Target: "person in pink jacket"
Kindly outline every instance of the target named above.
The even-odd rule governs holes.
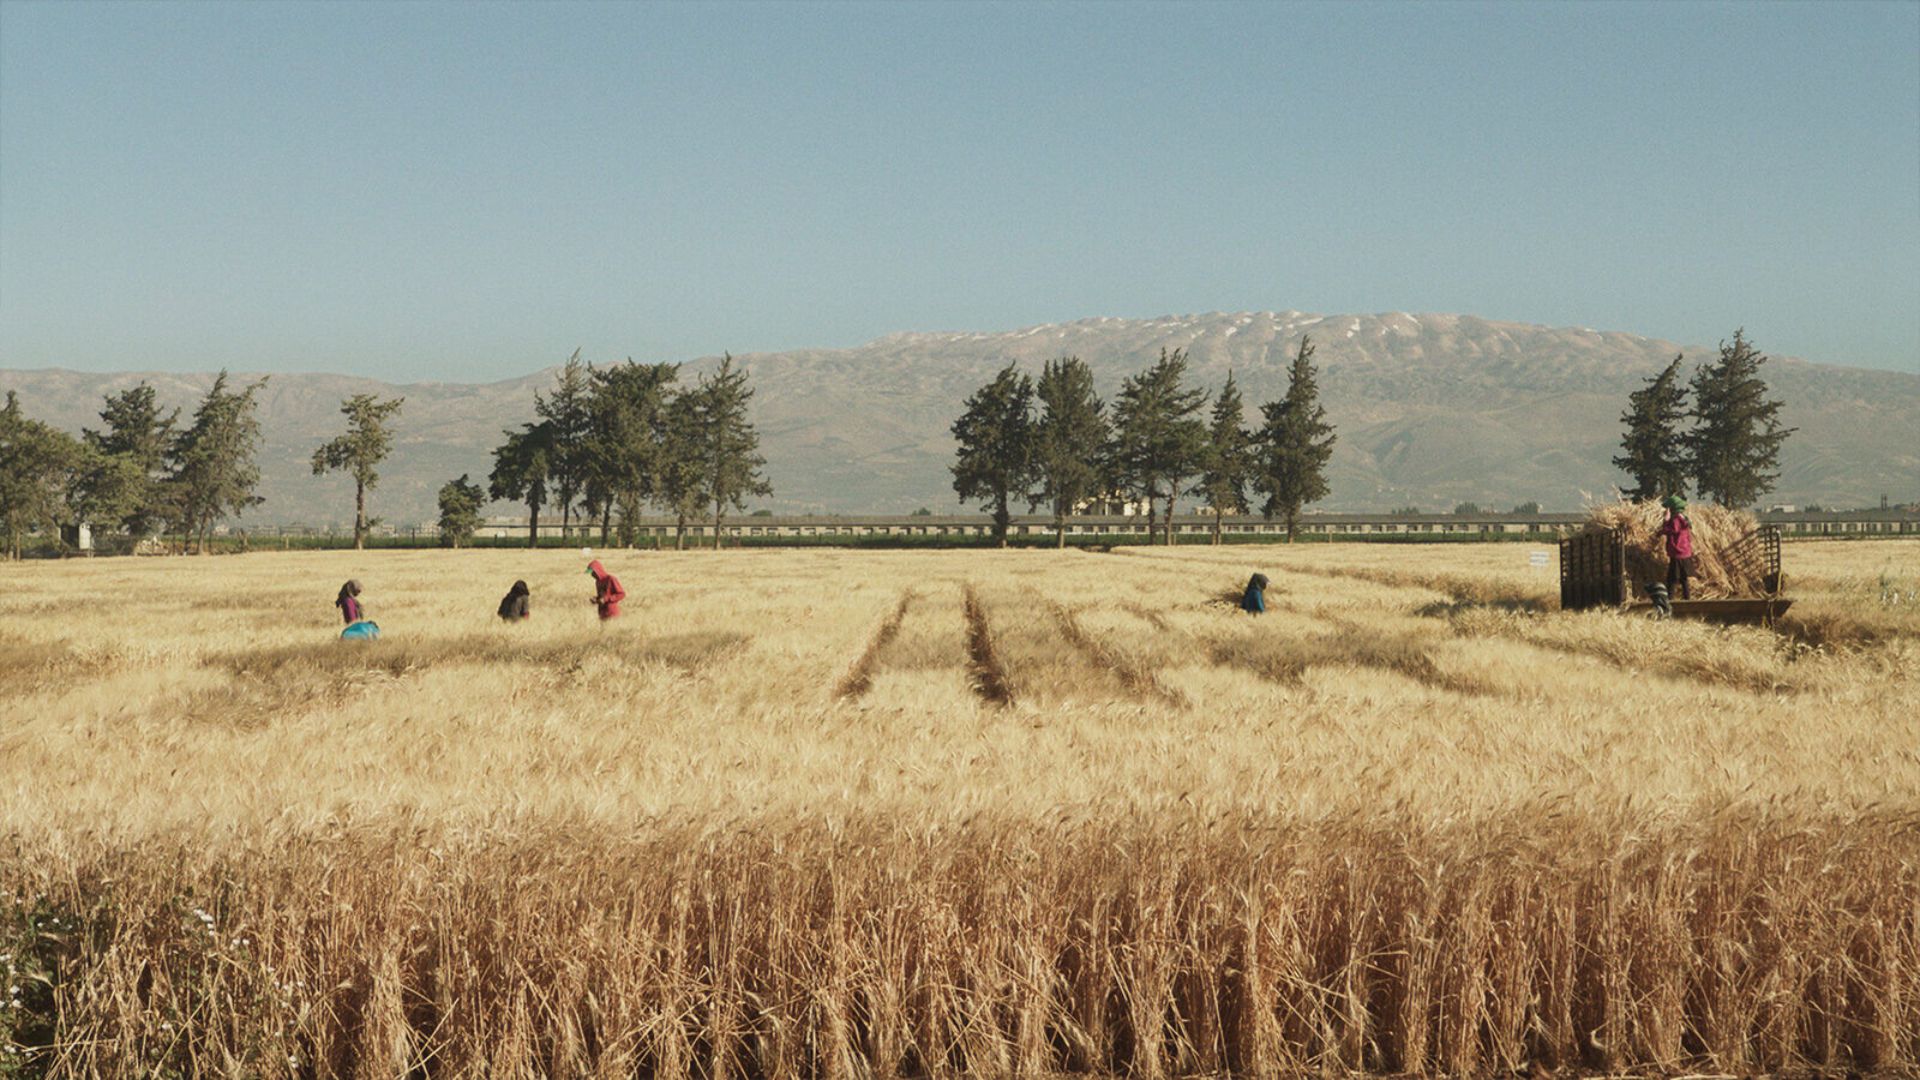
[[[1691,526],[1684,513],[1687,504],[1685,499],[1671,494],[1663,501],[1669,513],[1658,532],[1664,538],[1669,564],[1666,584],[1670,593],[1678,583],[1680,599],[1690,599],[1690,579],[1693,574],[1694,547]]]
[[[351,625],[365,619],[365,610],[359,599],[363,588],[357,579],[350,579],[341,587],[334,605],[340,609],[345,625]]]
[[[617,578],[607,571],[599,560],[593,560],[588,569],[595,579],[595,596],[592,602],[596,604],[600,619],[605,620],[617,617],[621,614],[619,605],[626,595]]]

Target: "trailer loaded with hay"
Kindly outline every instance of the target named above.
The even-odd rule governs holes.
[[[1757,622],[1769,625],[1793,603],[1783,595],[1779,530],[1760,526],[1751,515],[1714,506],[1701,506],[1688,510],[1695,549],[1691,599],[1671,598],[1671,616],[1722,622]],[[1570,612],[1607,606],[1636,613],[1656,610],[1648,586],[1667,582],[1668,561],[1659,528],[1667,512],[1655,502],[1615,503],[1594,509],[1583,531],[1559,542],[1561,608]]]

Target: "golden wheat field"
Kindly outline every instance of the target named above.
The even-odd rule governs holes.
[[[313,553],[0,565],[0,974],[0,1076],[782,1077],[1596,1072],[1751,1073],[1845,1067],[1899,1074],[1920,1060],[1920,543],[1788,546],[1792,617],[1772,631],[1557,611],[1557,578],[1519,545],[1234,547],[1081,551],[599,553],[628,588],[625,618],[599,625],[579,554],[547,551]],[[342,644],[331,599],[344,578],[359,578],[382,641]],[[506,627],[492,613],[513,578],[532,585],[533,619]],[[1246,617],[1230,601],[1254,569],[1272,577],[1267,616]]]

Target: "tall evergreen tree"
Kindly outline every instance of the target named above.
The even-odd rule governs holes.
[[[168,521],[169,503],[166,481],[166,459],[180,410],[176,409],[163,415],[152,387],[143,381],[131,389],[105,397],[100,415],[105,424],[105,431],[84,430],[84,440],[105,459],[97,463],[96,479],[90,482],[90,494],[97,505],[118,507],[118,513],[96,513],[91,519],[97,524],[112,522],[136,539],[151,536]]]
[[[623,542],[631,542],[631,522],[640,515],[644,504],[655,497],[666,434],[665,410],[678,373],[677,365],[663,363],[644,365],[629,361],[590,371],[589,471],[584,483],[585,501],[600,517],[602,544],[608,541],[615,512],[621,514]]]
[[[529,547],[537,547],[540,511],[547,500],[550,482],[550,464],[553,454],[553,436],[550,421],[525,424],[519,432],[505,432],[507,439],[494,453],[494,465],[489,478],[489,495],[491,499],[524,502],[529,510]]]
[[[213,527],[222,519],[242,512],[264,501],[254,493],[261,477],[256,458],[261,439],[256,397],[267,381],[265,377],[237,392],[228,389],[228,373],[223,369],[197,408],[190,426],[176,435],[168,455],[172,465],[169,482],[175,492],[178,518],[183,534],[193,540],[199,553],[208,554]]]
[[[442,545],[457,549],[471,540],[482,522],[481,512],[486,502],[486,492],[476,484],[470,482],[467,474],[462,474],[459,478],[449,481],[438,490],[439,534]]]
[[[688,523],[706,512],[709,499],[704,462],[705,426],[703,395],[697,386],[671,394],[667,399],[663,415],[661,453],[655,467],[653,479],[655,499],[676,518],[675,550],[684,549]]]
[[[1204,469],[1199,481],[1191,491],[1214,516],[1212,543],[1221,544],[1223,518],[1228,514],[1245,514],[1248,509],[1246,488],[1254,468],[1252,457],[1252,435],[1244,426],[1244,406],[1237,386],[1230,371],[1226,382],[1214,403],[1204,458]]]
[[[1767,387],[1759,372],[1767,358],[1752,347],[1740,329],[1731,343],[1721,342],[1719,359],[1695,371],[1691,384],[1694,400],[1692,415],[1697,424],[1684,440],[1691,470],[1701,495],[1727,507],[1748,507],[1758,502],[1778,478],[1778,455],[1781,444],[1795,429],[1783,427],[1777,417],[1783,402],[1767,399]]]
[[[1120,487],[1138,493],[1148,503],[1150,536],[1155,528],[1156,500],[1164,494],[1166,502],[1165,544],[1174,544],[1173,521],[1176,497],[1185,481],[1203,468],[1207,441],[1207,427],[1197,414],[1207,405],[1206,391],[1182,387],[1189,357],[1181,348],[1170,352],[1163,347],[1158,361],[1141,374],[1125,380],[1115,403],[1110,457],[1112,473]]]
[[[572,513],[584,490],[592,465],[589,365],[582,364],[577,348],[563,366],[551,394],[536,395],[535,414],[546,422],[550,432],[547,459],[549,493],[558,504],[562,517],[563,538],[568,534]]]
[[[1101,454],[1108,437],[1103,402],[1096,396],[1091,368],[1076,356],[1048,361],[1035,389],[1042,411],[1035,429],[1035,475],[1039,489],[1031,496],[1030,509],[1044,501],[1053,511],[1057,546],[1065,547],[1067,518],[1083,503],[1101,493]]]
[[[767,460],[758,453],[758,435],[747,414],[753,392],[744,369],[736,368],[729,352],[713,375],[701,377],[699,391],[705,483],[712,513],[714,549],[722,547],[722,529],[727,509],[744,509],[746,496],[768,497],[773,490],[761,471]]]
[[[1325,409],[1318,403],[1317,376],[1310,359],[1315,351],[1310,339],[1304,336],[1289,370],[1289,389],[1282,400],[1262,405],[1264,424],[1259,436],[1259,470],[1252,480],[1256,491],[1266,496],[1262,514],[1270,518],[1277,514],[1284,516],[1290,543],[1295,536],[1301,509],[1329,493],[1324,471],[1336,439],[1333,427],[1325,421]]]
[[[341,411],[348,419],[348,430],[316,449],[311,460],[312,472],[316,477],[333,470],[347,471],[355,483],[354,547],[363,550],[370,523],[366,513],[366,494],[377,487],[379,479],[377,467],[391,451],[393,436],[388,424],[403,406],[404,398],[381,400],[370,394],[355,394],[343,402]]]
[[[86,523],[92,528],[96,543],[106,536],[126,528],[128,522],[142,511],[147,478],[130,457],[105,453],[89,441],[75,440],[69,458],[68,477],[64,499],[66,521],[75,524]]]
[[[1034,480],[1036,437],[1033,410],[1034,391],[1031,379],[1010,362],[994,379],[967,398],[963,414],[950,428],[959,445],[953,467],[954,489],[961,500],[985,500],[982,508],[993,514],[993,535],[999,546],[1006,546],[1011,520],[1010,503],[1030,500],[1029,492]]]
[[[14,391],[8,391],[4,407],[0,407],[0,530],[4,530],[4,555],[15,560],[21,556],[27,531],[36,529],[55,531],[68,520],[67,496],[78,457],[83,448],[76,439],[41,422],[25,417]]]
[[[1681,382],[1680,367],[1683,357],[1677,355],[1664,370],[1648,379],[1642,389],[1630,393],[1628,410],[1621,416],[1625,429],[1622,441],[1623,454],[1613,459],[1614,466],[1629,475],[1634,485],[1627,493],[1636,500],[1686,494],[1687,454],[1680,425],[1686,416],[1687,389]]]

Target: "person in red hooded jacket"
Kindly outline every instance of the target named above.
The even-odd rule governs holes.
[[[599,617],[603,620],[614,618],[621,614],[619,605],[626,595],[617,578],[610,574],[599,560],[593,560],[587,570],[595,578],[595,596],[592,602],[597,606]]]

